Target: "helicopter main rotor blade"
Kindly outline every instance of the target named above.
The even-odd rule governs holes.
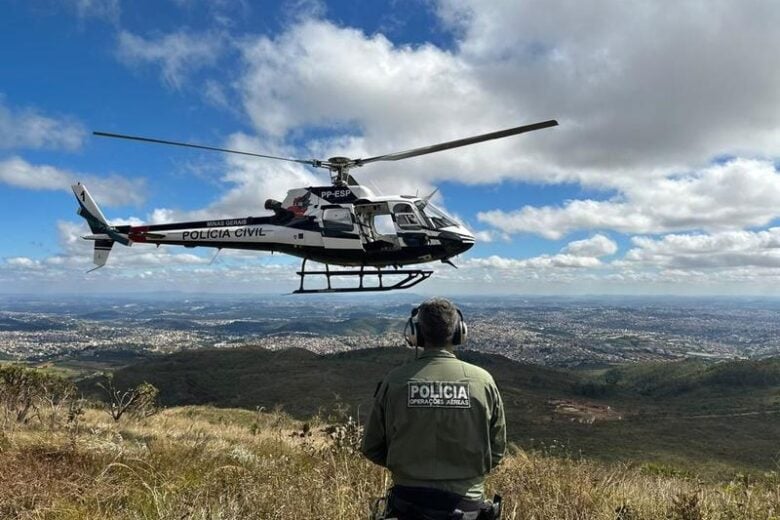
[[[281,157],[241,151],[221,148],[203,145],[164,140],[160,139],[111,133],[94,131],[93,135],[104,137],[132,140],[150,143],[171,145],[185,147],[230,153],[256,157],[292,162],[305,164],[316,167],[321,166],[321,162],[316,160],[305,160]]]
[[[355,165],[360,166],[369,163],[379,161],[395,161],[450,149],[469,145],[491,140],[498,139],[536,130],[557,126],[558,122],[555,120],[541,122],[532,124],[508,129],[475,136],[399,152],[372,157],[364,159],[358,159],[354,160]]]

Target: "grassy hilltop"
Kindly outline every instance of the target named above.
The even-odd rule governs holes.
[[[336,431],[336,440],[322,431],[328,426],[324,417],[305,425],[284,414],[193,406],[172,408],[145,419],[125,419],[115,424],[102,410],[88,409],[77,426],[50,429],[33,423],[7,430],[0,436],[0,518],[76,520],[135,519],[346,519],[367,519],[371,499],[382,494],[387,484],[387,473],[358,456],[353,449],[355,433],[351,426]],[[500,490],[505,497],[506,520],[666,519],[671,520],[767,520],[776,518],[780,505],[780,477],[771,473],[758,480],[742,477],[715,484],[705,484],[694,478],[659,474],[652,466],[619,464],[608,465],[551,453],[515,451],[489,480],[489,490]]]
[[[596,372],[567,371],[516,362],[498,355],[463,350],[458,357],[488,369],[494,376],[504,397],[511,439],[524,449],[546,449],[552,446],[570,453],[615,462],[631,461],[650,462],[668,473],[691,473],[713,480],[727,479],[739,473],[758,474],[776,469],[780,446],[780,360],[738,361],[715,364],[697,360],[629,365]],[[249,408],[281,406],[292,416],[303,421],[338,402],[363,418],[367,414],[376,384],[388,370],[413,358],[413,350],[401,348],[368,349],[321,356],[302,349],[275,351],[248,347],[226,350],[203,350],[182,352],[132,365],[116,371],[116,380],[127,387],[147,380],[159,388],[163,405],[211,404],[216,406]]]
[[[399,348],[375,348],[321,356],[299,348],[276,352],[246,346],[238,349],[189,351],[148,359],[116,369],[113,381],[118,388],[128,388],[147,381],[157,386],[163,409],[150,417],[128,414],[115,423],[97,401],[76,412],[84,404],[69,393],[74,408],[43,399],[22,424],[1,407],[10,394],[0,390],[0,519],[271,519],[368,518],[369,503],[388,486],[388,473],[363,459],[356,451],[361,427],[348,417],[366,415],[376,383],[388,370],[412,359],[412,350]],[[513,452],[489,481],[489,492],[498,491],[506,497],[506,518],[512,520],[754,520],[780,519],[780,475],[777,456],[780,429],[780,359],[711,363],[699,360],[635,364],[588,372],[553,369],[515,362],[498,355],[464,351],[458,357],[487,368],[496,379],[504,397]],[[78,370],[47,365],[31,383],[52,392],[51,381]],[[88,377],[79,381],[81,391],[94,393],[96,380]]]

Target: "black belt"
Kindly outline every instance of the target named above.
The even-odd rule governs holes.
[[[393,513],[400,514],[400,518],[415,518],[435,520],[445,520],[465,518],[477,518],[485,506],[485,502],[481,500],[470,500],[454,493],[432,488],[405,486],[394,486],[391,490],[389,500],[389,508]]]
[[[396,497],[402,500],[437,510],[451,511],[457,509],[465,512],[470,511],[479,511],[482,507],[484,502],[481,500],[470,500],[458,494],[434,488],[396,485],[391,490],[391,496]]]

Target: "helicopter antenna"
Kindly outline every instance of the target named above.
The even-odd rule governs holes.
[[[349,173],[349,169],[380,161],[396,161],[483,142],[512,136],[559,125],[555,119],[517,127],[408,150],[361,159],[354,159],[338,156],[325,160],[288,158],[216,147],[211,146],[145,137],[96,131],[92,135],[104,137],[132,140],[148,143],[161,144],[208,150],[304,164],[314,167],[328,169],[330,173],[332,184],[339,186],[357,185],[358,183]]]
[[[437,186],[432,192],[423,198],[423,201],[427,204],[431,199],[439,190],[439,189]]]

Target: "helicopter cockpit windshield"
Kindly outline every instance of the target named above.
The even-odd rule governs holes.
[[[419,211],[425,215],[425,216],[431,223],[434,228],[439,229],[447,227],[458,226],[454,219],[432,204],[428,202],[418,201],[416,205]]]

